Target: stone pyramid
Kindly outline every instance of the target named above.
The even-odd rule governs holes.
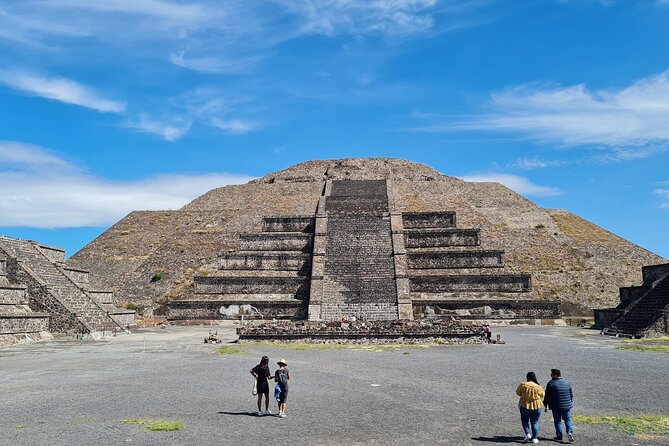
[[[532,317],[560,313],[552,303],[561,302],[564,313],[573,314],[617,303],[618,288],[634,284],[638,268],[664,259],[566,211],[540,207],[498,183],[472,183],[444,175],[423,164],[388,157],[309,161],[247,183],[212,190],[176,211],[133,211],[72,257],[81,268],[91,271],[91,281],[100,287],[111,288],[129,304],[157,314],[170,313],[175,319],[213,319],[222,317],[218,310],[236,307],[253,307],[265,317],[304,319],[336,319],[347,314],[373,319],[409,318],[484,306]]]

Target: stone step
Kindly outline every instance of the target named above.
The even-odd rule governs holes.
[[[236,253],[223,255],[218,258],[218,268],[222,270],[293,270],[298,271],[305,270],[310,270],[311,256],[308,254],[295,253],[294,251],[289,254],[278,254],[272,251],[267,251],[251,254],[240,254]]]
[[[313,238],[310,234],[290,233],[261,233],[259,234],[244,234],[240,235],[240,249],[251,251],[284,251],[311,252],[313,244]]]
[[[335,215],[349,215],[351,214],[360,216],[365,215],[381,215],[388,214],[388,208],[387,197],[366,197],[344,196],[330,196],[325,198],[325,210],[328,216]]]
[[[455,268],[500,268],[504,266],[503,251],[491,250],[477,250],[475,251],[455,251],[433,252],[426,253],[420,252],[407,252],[407,264],[410,269]]]
[[[336,180],[332,182],[332,187],[329,196],[365,197],[381,196],[386,197],[387,195],[387,189],[386,180]]]
[[[274,217],[263,217],[263,232],[289,232],[310,233],[314,233],[315,221],[315,217],[311,216],[306,216],[284,217],[272,216]]]
[[[305,277],[196,277],[194,283],[194,293],[199,294],[203,293],[210,294],[291,294],[295,296],[304,297],[309,295],[310,279]]]
[[[234,269],[226,269],[224,270],[218,270],[212,274],[210,274],[206,277],[259,277],[257,278],[266,277],[311,277],[311,270],[270,270]]]
[[[405,232],[405,248],[412,248],[450,247],[456,246],[480,246],[480,230],[476,229],[413,229]]]
[[[456,228],[456,216],[455,212],[449,211],[443,211],[441,212],[411,212],[403,213],[402,216],[403,225],[404,229],[415,229],[438,228]]]
[[[441,276],[423,276],[410,278],[410,292],[415,293],[467,292],[528,292],[532,290],[531,281],[531,276],[528,274],[509,275],[463,275]]]
[[[5,286],[0,286],[0,304],[22,304],[28,301],[27,286],[7,285]]]

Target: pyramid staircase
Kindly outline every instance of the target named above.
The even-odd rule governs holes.
[[[640,338],[654,332],[669,333],[669,264],[644,266],[642,270],[643,280],[643,285],[634,287],[625,287],[620,289],[621,303],[614,309],[595,311],[596,322],[600,324],[606,313],[611,322],[605,323],[602,332],[608,335]]]
[[[7,258],[7,274],[10,280],[27,284],[30,308],[36,311],[51,314],[49,331],[56,332],[74,331],[88,334],[95,338],[101,337],[108,333],[113,333],[127,330],[129,325],[134,321],[134,311],[116,309],[110,301],[110,293],[88,289],[88,272],[68,267],[64,250],[30,241],[0,236],[0,254]]]

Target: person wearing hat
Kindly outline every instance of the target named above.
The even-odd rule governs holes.
[[[286,360],[282,358],[276,363],[279,365],[279,369],[275,372],[274,377],[280,392],[278,400],[279,408],[279,417],[286,417],[286,404],[288,392],[288,381],[290,378],[290,374],[287,368]]]

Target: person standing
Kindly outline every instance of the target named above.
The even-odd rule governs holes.
[[[521,422],[525,435],[523,442],[526,443],[531,440],[534,444],[538,443],[539,421],[543,406],[542,400],[545,394],[544,390],[539,384],[534,372],[528,372],[526,375],[526,381],[521,383],[516,390],[516,394],[520,396],[519,407],[521,418]]]
[[[561,377],[561,371],[558,369],[551,369],[551,378],[546,387],[544,402],[546,408],[552,411],[556,433],[555,440],[563,441],[562,422],[564,419],[565,428],[569,442],[574,442],[573,427],[571,416],[571,410],[573,406],[573,391],[570,383]]]
[[[259,364],[254,367],[250,372],[256,379],[258,416],[271,415],[271,411],[269,408],[269,388],[268,379],[273,378],[270,373],[269,364],[269,359],[267,356],[263,356]],[[265,397],[265,412],[262,411],[262,400],[263,394]]]
[[[279,369],[275,372],[274,377],[280,392],[278,400],[279,406],[279,417],[286,417],[286,404],[288,392],[288,382],[290,379],[290,374],[287,368],[287,364],[285,359],[281,359],[276,363],[279,365]]]

